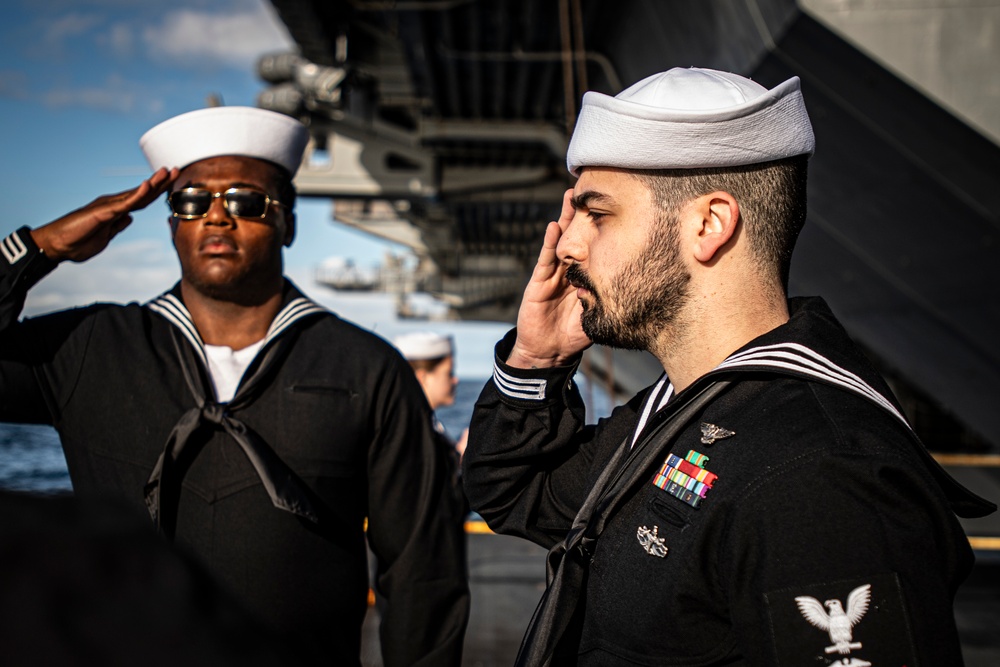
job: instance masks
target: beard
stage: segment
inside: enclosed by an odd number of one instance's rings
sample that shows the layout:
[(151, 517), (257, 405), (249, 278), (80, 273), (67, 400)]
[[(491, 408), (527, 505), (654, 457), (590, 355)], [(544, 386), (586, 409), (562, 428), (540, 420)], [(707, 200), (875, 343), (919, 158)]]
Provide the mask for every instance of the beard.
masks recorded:
[(633, 350), (648, 350), (665, 329), (672, 325), (689, 298), (688, 284), (692, 276), (682, 268), (678, 246), (677, 220), (669, 219), (655, 225), (658, 229), (640, 254), (631, 261), (599, 292), (588, 274), (576, 263), (567, 269), (566, 278), (573, 284), (590, 291), (590, 300), (582, 300), (581, 327), (592, 342), (614, 348)]

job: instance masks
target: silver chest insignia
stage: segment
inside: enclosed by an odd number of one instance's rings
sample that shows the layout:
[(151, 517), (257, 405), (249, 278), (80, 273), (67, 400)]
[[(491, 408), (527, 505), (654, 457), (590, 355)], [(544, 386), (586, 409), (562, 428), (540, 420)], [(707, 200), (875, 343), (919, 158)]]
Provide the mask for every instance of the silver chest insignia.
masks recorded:
[(846, 612), (839, 599), (828, 600), (821, 604), (816, 598), (805, 596), (795, 597), (799, 610), (806, 621), (820, 629), (828, 632), (831, 645), (825, 648), (826, 654), (835, 653), (846, 656), (853, 650), (862, 648), (862, 643), (853, 641), (852, 628), (859, 622), (868, 610), (871, 597), (871, 584), (866, 584), (851, 591), (848, 596)]
[(702, 444), (711, 445), (717, 440), (728, 438), (736, 434), (734, 432), (713, 424), (702, 422), (700, 426), (702, 436), (700, 440)]
[(668, 548), (665, 544), (665, 539), (657, 536), (659, 526), (654, 526), (652, 530), (645, 526), (640, 526), (637, 531), (637, 538), (639, 543), (648, 554), (661, 558), (667, 556)]

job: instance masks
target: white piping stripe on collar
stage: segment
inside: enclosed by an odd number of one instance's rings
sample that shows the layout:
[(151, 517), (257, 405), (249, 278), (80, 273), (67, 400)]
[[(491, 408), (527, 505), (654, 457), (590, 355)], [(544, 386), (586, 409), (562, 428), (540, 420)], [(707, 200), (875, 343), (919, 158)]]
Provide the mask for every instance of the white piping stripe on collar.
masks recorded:
[[(905, 422), (905, 418), (900, 415), (891, 402), (880, 394), (857, 375), (841, 367), (809, 348), (799, 344), (788, 343), (783, 344), (754, 348), (733, 356), (726, 360), (723, 365), (733, 361), (744, 361), (748, 359), (757, 359), (773, 357), (792, 360), (797, 360), (821, 374), (816, 376), (831, 376), (881, 405)], [(788, 366), (778, 366), (784, 368)]]
[(27, 247), (16, 231), (10, 234), (0, 242), (0, 250), (10, 265), (13, 265), (27, 254)]
[[(168, 321), (177, 326), (192, 344), (207, 369), (208, 361), (203, 342), (198, 333), (189, 312), (181, 301), (174, 295), (167, 293), (145, 304), (151, 309), (165, 317)], [(258, 353), (266, 347), (269, 342), (278, 336), (295, 322), (302, 318), (315, 313), (329, 312), (305, 297), (301, 297), (293, 300), (282, 309), (272, 322)]]
[(546, 383), (545, 379), (521, 379), (504, 372), (495, 361), (494, 366), (494, 382), (498, 389), (502, 393), (512, 398), (524, 400), (545, 400)]
[(908, 422), (892, 403), (855, 374), (840, 367), (808, 347), (792, 343), (788, 343), (750, 349), (729, 358), (717, 367), (717, 370), (735, 367), (756, 366), (771, 367), (786, 370), (795, 370), (806, 375), (825, 380), (830, 383), (850, 390), (872, 401), (892, 414), (908, 427)]
[(149, 308), (167, 319), (170, 323), (174, 324), (191, 343), (206, 368), (208, 367), (208, 360), (204, 348), (204, 344), (200, 337), (186, 308), (177, 298), (170, 294), (165, 294), (146, 304)]
[(301, 297), (293, 300), (282, 309), (272, 322), (264, 341), (265, 345), (280, 334), (296, 321), (308, 315), (316, 313), (324, 313), (328, 311), (305, 297)]
[[(647, 398), (638, 422), (635, 428), (631, 445), (634, 446), (638, 439), (639, 435), (644, 428), (651, 414), (660, 410), (667, 402), (673, 393), (673, 386), (668, 381), (666, 374), (664, 373), (653, 388)], [(665, 392), (664, 385), (667, 385)], [(657, 404), (654, 410), (654, 403)]]

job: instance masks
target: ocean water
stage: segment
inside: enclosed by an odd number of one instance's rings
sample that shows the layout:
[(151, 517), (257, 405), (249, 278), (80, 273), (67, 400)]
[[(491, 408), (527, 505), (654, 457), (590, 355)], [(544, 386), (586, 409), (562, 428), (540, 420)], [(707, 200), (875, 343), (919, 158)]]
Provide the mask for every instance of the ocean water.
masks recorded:
[[(49, 494), (71, 491), (72, 488), (58, 435), (52, 427), (44, 426), (0, 423), (0, 489), (4, 489)], [(456, 440), (469, 424), (475, 403), (487, 378), (463, 379), (457, 384), (455, 404), (438, 410), (438, 417), (452, 438)], [(586, 379), (578, 376), (584, 396), (595, 398), (596, 407), (588, 413), (602, 415), (611, 411), (605, 394), (599, 391), (586, 391)]]

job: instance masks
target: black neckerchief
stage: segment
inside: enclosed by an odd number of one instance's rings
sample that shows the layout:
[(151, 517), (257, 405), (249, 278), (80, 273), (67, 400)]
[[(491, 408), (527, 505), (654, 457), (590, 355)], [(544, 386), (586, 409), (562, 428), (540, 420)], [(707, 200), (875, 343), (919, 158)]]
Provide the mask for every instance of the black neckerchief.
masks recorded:
[(304, 297), (288, 283), (282, 310), (275, 318), (260, 350), (248, 369), (234, 397), (227, 404), (215, 401), (203, 344), (181, 299), (178, 286), (146, 305), (174, 325), (170, 330), (178, 362), (196, 405), (183, 414), (172, 430), (144, 489), (146, 504), (157, 530), (169, 539), (173, 537), (176, 503), (181, 488), (177, 463), (189, 443), (207, 431), (222, 429), (233, 438), (256, 471), (274, 506), (319, 524), (321, 502), (258, 434), (233, 414), (252, 404), (278, 368), (297, 338), (297, 329), (292, 325), (304, 318), (328, 312)]

